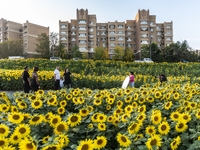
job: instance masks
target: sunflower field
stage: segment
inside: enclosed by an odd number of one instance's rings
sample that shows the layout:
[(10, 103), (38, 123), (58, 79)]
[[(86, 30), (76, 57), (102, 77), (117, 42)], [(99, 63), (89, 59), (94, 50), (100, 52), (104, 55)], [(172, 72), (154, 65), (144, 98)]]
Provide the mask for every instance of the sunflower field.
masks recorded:
[[(5, 92), (0, 92), (0, 150), (159, 150), (187, 150), (200, 150), (200, 86), (198, 74), (198, 63), (184, 63), (170, 64), (166, 63), (160, 64), (153, 63), (153, 64), (104, 61), (78, 61), (50, 62), (42, 59), (37, 61), (32, 65), (32, 60), (25, 60), (13, 63), (8, 60), (1, 60), (1, 72), (0, 70), (1, 89), (12, 86), (15, 91), (12, 95)], [(34, 93), (27, 94), (14, 89), (20, 86), (22, 69), (25, 64), (31, 67), (36, 66), (40, 67), (39, 75), (41, 84), (46, 83), (46, 90), (41, 89)], [(68, 89), (64, 88), (56, 91), (50, 89), (53, 84), (48, 82), (53, 82), (52, 73), (57, 64), (63, 68), (68, 67), (70, 71), (74, 74), (73, 83), (73, 88)], [(121, 87), (121, 83), (128, 74), (130, 70), (135, 72), (136, 87), (123, 89)], [(156, 77), (161, 73), (166, 73), (168, 81), (161, 84)], [(45, 66), (39, 66), (40, 62)], [(45, 69), (49, 64), (49, 69)], [(17, 65), (12, 68), (15, 63)], [(97, 84), (95, 86), (89, 84)]]

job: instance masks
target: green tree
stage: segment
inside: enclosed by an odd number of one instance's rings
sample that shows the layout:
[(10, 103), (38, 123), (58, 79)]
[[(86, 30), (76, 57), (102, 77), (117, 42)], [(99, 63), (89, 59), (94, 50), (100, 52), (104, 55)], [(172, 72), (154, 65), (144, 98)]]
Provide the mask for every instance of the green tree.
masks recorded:
[(70, 56), (73, 58), (77, 57), (82, 58), (82, 54), (79, 50), (79, 48), (76, 44), (75, 46), (73, 46), (70, 52)]
[[(58, 52), (59, 54), (62, 50), (57, 48), (59, 47), (55, 45), (59, 44), (58, 43), (58, 33), (52, 32), (51, 32), (49, 36), (50, 48), (50, 53), (54, 58), (54, 56), (56, 52), (58, 56), (59, 55)], [(60, 46), (62, 45), (59, 45), (60, 49), (61, 47)]]
[(62, 58), (66, 58), (66, 51), (64, 45), (60, 42), (59, 41), (59, 45), (55, 47), (55, 51), (57, 55), (55, 55)]
[(133, 61), (134, 59), (133, 51), (129, 48), (127, 48), (125, 49), (124, 60), (127, 61)]
[(123, 60), (123, 59), (125, 55), (125, 50), (120, 46), (116, 46), (114, 49), (114, 56), (112, 57), (114, 61), (115, 60)]
[(108, 50), (102, 46), (98, 47), (95, 47), (94, 52), (94, 56), (93, 54), (94, 59), (99, 60), (104, 60), (108, 59)]
[(11, 41), (7, 41), (0, 43), (0, 57), (3, 58), (7, 58), (9, 56), (22, 56), (23, 54), (23, 46), (22, 42), (18, 40), (14, 41), (10, 40)]
[(50, 43), (48, 34), (47, 36), (46, 33), (41, 33), (43, 34), (38, 35), (37, 41), (38, 43), (36, 45), (36, 52), (40, 53), (41, 57), (45, 57), (43, 58), (47, 57), (46, 58), (50, 56), (50, 50), (49, 45)]

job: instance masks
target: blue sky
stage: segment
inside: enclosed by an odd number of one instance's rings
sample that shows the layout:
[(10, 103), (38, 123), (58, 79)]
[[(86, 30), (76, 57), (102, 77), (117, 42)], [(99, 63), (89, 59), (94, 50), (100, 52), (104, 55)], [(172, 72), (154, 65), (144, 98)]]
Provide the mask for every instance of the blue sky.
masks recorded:
[(27, 20), (32, 23), (38, 24), (43, 26), (50, 27), (50, 32), (58, 32), (59, 28), (59, 20), (64, 21), (70, 21), (70, 19), (76, 19), (76, 9), (88, 9), (89, 14), (96, 14), (97, 22), (105, 22), (118, 20), (119, 21), (133, 20), (135, 16), (139, 9), (149, 9), (151, 15), (156, 15), (156, 22), (161, 23), (165, 21), (173, 21), (173, 26), (174, 42), (183, 40), (187, 40), (190, 46), (194, 49), (200, 49), (200, 18), (199, 20), (200, 10), (199, 8), (200, 4), (200, 0), (190, 0), (192, 1), (184, 0), (120, 0), (98, 0), (100, 1), (92, 0), (0, 0), (0, 17), (8, 20), (20, 23), (25, 23)]

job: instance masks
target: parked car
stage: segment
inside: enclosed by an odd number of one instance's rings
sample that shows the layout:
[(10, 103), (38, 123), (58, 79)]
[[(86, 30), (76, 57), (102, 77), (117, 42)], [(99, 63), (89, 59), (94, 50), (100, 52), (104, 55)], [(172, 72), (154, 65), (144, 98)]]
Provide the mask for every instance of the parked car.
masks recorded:
[(50, 57), (50, 60), (53, 61), (62, 60), (60, 57)]
[(78, 60), (81, 60), (83, 58), (76, 57), (72, 59), (76, 61)]
[(143, 62), (152, 63), (153, 61), (149, 58), (145, 58), (142, 60), (135, 60), (135, 62)]

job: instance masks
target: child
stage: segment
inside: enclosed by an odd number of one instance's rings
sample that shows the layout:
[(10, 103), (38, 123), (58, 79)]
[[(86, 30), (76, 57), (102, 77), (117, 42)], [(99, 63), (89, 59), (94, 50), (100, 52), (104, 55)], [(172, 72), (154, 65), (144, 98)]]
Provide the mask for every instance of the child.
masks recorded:
[(130, 72), (130, 77), (129, 75), (130, 79), (129, 83), (130, 87), (134, 87), (134, 73), (132, 72)]

